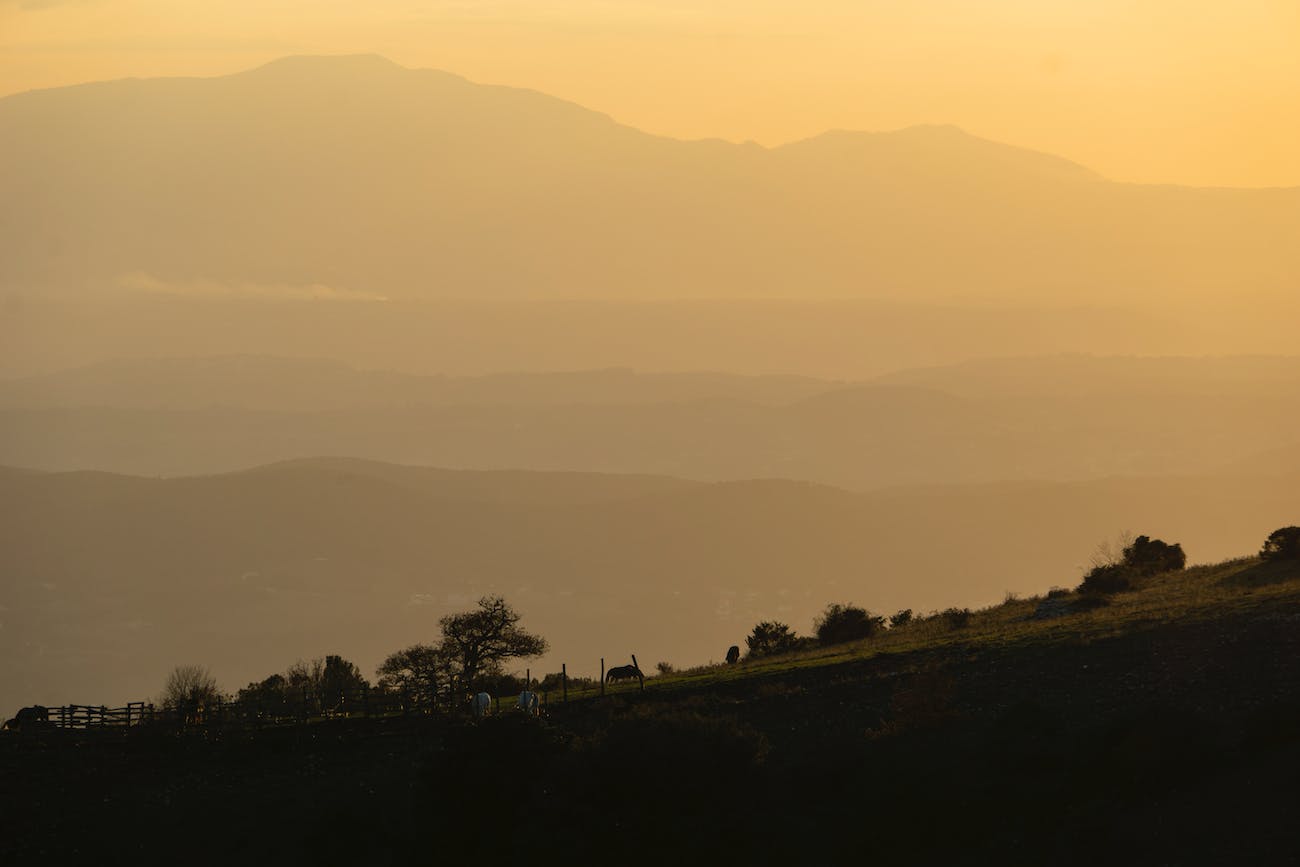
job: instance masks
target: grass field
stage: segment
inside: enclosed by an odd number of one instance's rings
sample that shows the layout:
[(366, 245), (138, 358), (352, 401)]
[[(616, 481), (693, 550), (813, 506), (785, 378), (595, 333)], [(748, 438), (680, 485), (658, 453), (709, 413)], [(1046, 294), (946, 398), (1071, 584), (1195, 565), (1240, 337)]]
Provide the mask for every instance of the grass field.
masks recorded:
[(1029, 649), (1036, 646), (1085, 642), (1177, 624), (1212, 622), (1300, 602), (1300, 562), (1265, 563), (1253, 556), (1216, 564), (1202, 565), (1145, 578), (1137, 589), (1104, 597), (1105, 605), (1089, 608), (1083, 595), (1072, 591), (1022, 598), (1011, 597), (1001, 604), (972, 612), (968, 625), (953, 629), (938, 612), (896, 629), (889, 629), (870, 639), (776, 656), (745, 660), (737, 665), (707, 665), (649, 679), (649, 688), (655, 691), (704, 689), (719, 683), (777, 676), (793, 671), (821, 669), (874, 659), (884, 663), (888, 658), (921, 652)]

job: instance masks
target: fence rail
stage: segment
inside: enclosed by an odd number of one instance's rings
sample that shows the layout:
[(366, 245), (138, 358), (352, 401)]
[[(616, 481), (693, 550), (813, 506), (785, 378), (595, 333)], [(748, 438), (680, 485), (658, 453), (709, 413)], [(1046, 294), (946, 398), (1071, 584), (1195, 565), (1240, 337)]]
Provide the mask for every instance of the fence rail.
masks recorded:
[(45, 708), (43, 717), (23, 720), (20, 728), (50, 728), (70, 730), (126, 730), (143, 728), (257, 728), (305, 724), (325, 719), (409, 716), (452, 712), (456, 704), (446, 695), (420, 695), (363, 688), (319, 693), (308, 689), (292, 691), (282, 696), (253, 699), (186, 703), (163, 707), (144, 702), (133, 702), (118, 708), (75, 704)]
[[(309, 688), (290, 688), (272, 695), (227, 701), (221, 697), (214, 701), (159, 707), (147, 702), (133, 702), (117, 708), (76, 704), (45, 708), (44, 719), (26, 721), (21, 725), (80, 731), (125, 731), (143, 729), (252, 729), (310, 724), (321, 720), (338, 719), (446, 715), (469, 711), (467, 703), (448, 691), (411, 692), (365, 687), (357, 689), (315, 691)], [(604, 678), (598, 683), (587, 681), (569, 684), (566, 667), (562, 666), (561, 682), (553, 689), (531, 686), (540, 696), (540, 709), (545, 713), (570, 700), (606, 695)], [(502, 712), (501, 698), (496, 698), (495, 712)], [(507, 703), (505, 710), (513, 710), (513, 703)], [(600, 665), (604, 675), (604, 659)]]

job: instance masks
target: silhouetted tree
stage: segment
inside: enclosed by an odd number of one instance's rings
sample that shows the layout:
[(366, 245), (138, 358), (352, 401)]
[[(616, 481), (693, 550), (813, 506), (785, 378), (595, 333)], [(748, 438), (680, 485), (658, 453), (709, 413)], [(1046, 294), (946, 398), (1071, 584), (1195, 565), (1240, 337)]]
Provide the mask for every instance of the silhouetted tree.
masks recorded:
[(1266, 540), (1260, 552), (1260, 557), (1267, 561), (1292, 560), (1300, 559), (1300, 527), (1294, 526), (1289, 526), (1273, 531)]
[(815, 633), (820, 644), (829, 645), (858, 640), (869, 637), (884, 626), (884, 618), (873, 614), (862, 608), (848, 604), (835, 603), (828, 606), (823, 613), (814, 623)]
[(355, 664), (337, 655), (326, 655), (317, 687), (317, 692), (322, 708), (334, 708), (349, 699), (355, 700), (356, 693), (370, 686)]
[(430, 702), (436, 694), (439, 684), (448, 681), (449, 665), (440, 648), (431, 645), (417, 644), (389, 655), (378, 669), (379, 687), (409, 694), (418, 699)]
[(288, 688), (288, 682), (284, 675), (276, 673), (259, 682), (250, 683), (247, 687), (240, 689), (237, 695), (237, 701), (263, 704), (272, 704), (284, 701)]
[(798, 647), (799, 639), (787, 624), (773, 621), (764, 621), (756, 625), (746, 640), (749, 657), (759, 657), (788, 652)]
[(458, 688), (473, 689), (486, 677), (500, 675), (500, 665), (507, 659), (538, 656), (546, 652), (548, 645), (543, 637), (529, 633), (518, 626), (521, 617), (501, 596), (486, 596), (479, 600), (477, 610), (443, 617), (440, 621), (443, 637), (440, 648), (446, 659), (451, 677)]
[(177, 667), (168, 675), (159, 703), (165, 708), (182, 710), (185, 714), (191, 714), (204, 707), (217, 701), (220, 697), (217, 682), (206, 667), (198, 665), (182, 665)]
[(308, 662), (301, 660), (294, 663), (282, 674), (273, 674), (259, 682), (251, 683), (238, 693), (238, 700), (255, 705), (260, 709), (274, 712), (277, 708), (301, 710), (303, 702), (309, 698), (312, 711), (319, 711), (337, 707), (346, 698), (355, 699), (356, 693), (369, 685), (357, 666), (338, 655), (329, 655)]
[(318, 658), (310, 662), (299, 660), (288, 667), (284, 674), (287, 685), (292, 690), (300, 691), (304, 689), (315, 691), (320, 683), (323, 673), (323, 659)]
[(912, 622), (913, 617), (913, 613), (911, 609), (902, 609), (889, 618), (889, 624), (891, 628), (898, 628), (907, 625)]
[(1185, 567), (1186, 556), (1179, 544), (1171, 544), (1143, 535), (1132, 538), (1126, 534), (1121, 537), (1124, 543), (1118, 554), (1106, 542), (1098, 548), (1092, 559), (1092, 567), (1078, 588), (1079, 592), (1090, 596), (1106, 595), (1130, 590), (1139, 578), (1166, 572), (1180, 570)]
[(1144, 576), (1184, 569), (1187, 557), (1179, 544), (1171, 545), (1160, 540), (1141, 535), (1136, 538), (1130, 546), (1123, 548), (1123, 564), (1134, 570), (1139, 576)]
[(1098, 565), (1091, 569), (1084, 578), (1078, 588), (1079, 593), (1094, 596), (1107, 595), (1126, 591), (1131, 589), (1135, 575), (1131, 568), (1121, 563), (1105, 565)]

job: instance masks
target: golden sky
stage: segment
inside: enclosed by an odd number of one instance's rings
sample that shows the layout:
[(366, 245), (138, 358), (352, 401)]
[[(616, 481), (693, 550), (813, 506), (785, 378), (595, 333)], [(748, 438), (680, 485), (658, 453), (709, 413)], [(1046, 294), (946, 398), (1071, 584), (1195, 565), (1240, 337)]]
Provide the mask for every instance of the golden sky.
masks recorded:
[(641, 129), (682, 138), (715, 137), (778, 144), (834, 128), (885, 130), (920, 123), (953, 123), (981, 136), (1064, 155), (1117, 180), (1212, 185), (1300, 185), (1300, 2), (1294, 0), (825, 0), (207, 0), (0, 0), (0, 93), (129, 76), (216, 75), (238, 71), (287, 54), (378, 52), (405, 66), (442, 68), (482, 82), (526, 86), (576, 101)]

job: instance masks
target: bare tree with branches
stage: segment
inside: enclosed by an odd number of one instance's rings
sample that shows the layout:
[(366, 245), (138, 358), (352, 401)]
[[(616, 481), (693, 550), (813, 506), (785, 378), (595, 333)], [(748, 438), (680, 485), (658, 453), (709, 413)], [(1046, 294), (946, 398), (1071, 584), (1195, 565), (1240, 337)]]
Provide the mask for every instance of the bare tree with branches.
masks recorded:
[(457, 686), (464, 689), (474, 689), (485, 676), (498, 672), (506, 659), (538, 656), (546, 652), (548, 645), (544, 638), (527, 632), (518, 625), (521, 617), (501, 596), (485, 596), (479, 600), (477, 610), (443, 617), (440, 621), (443, 637), (440, 649), (447, 662), (450, 674)]
[(167, 677), (159, 702), (164, 708), (178, 711), (185, 720), (189, 721), (197, 717), (206, 706), (216, 703), (221, 697), (216, 680), (205, 666), (197, 665), (179, 665)]

